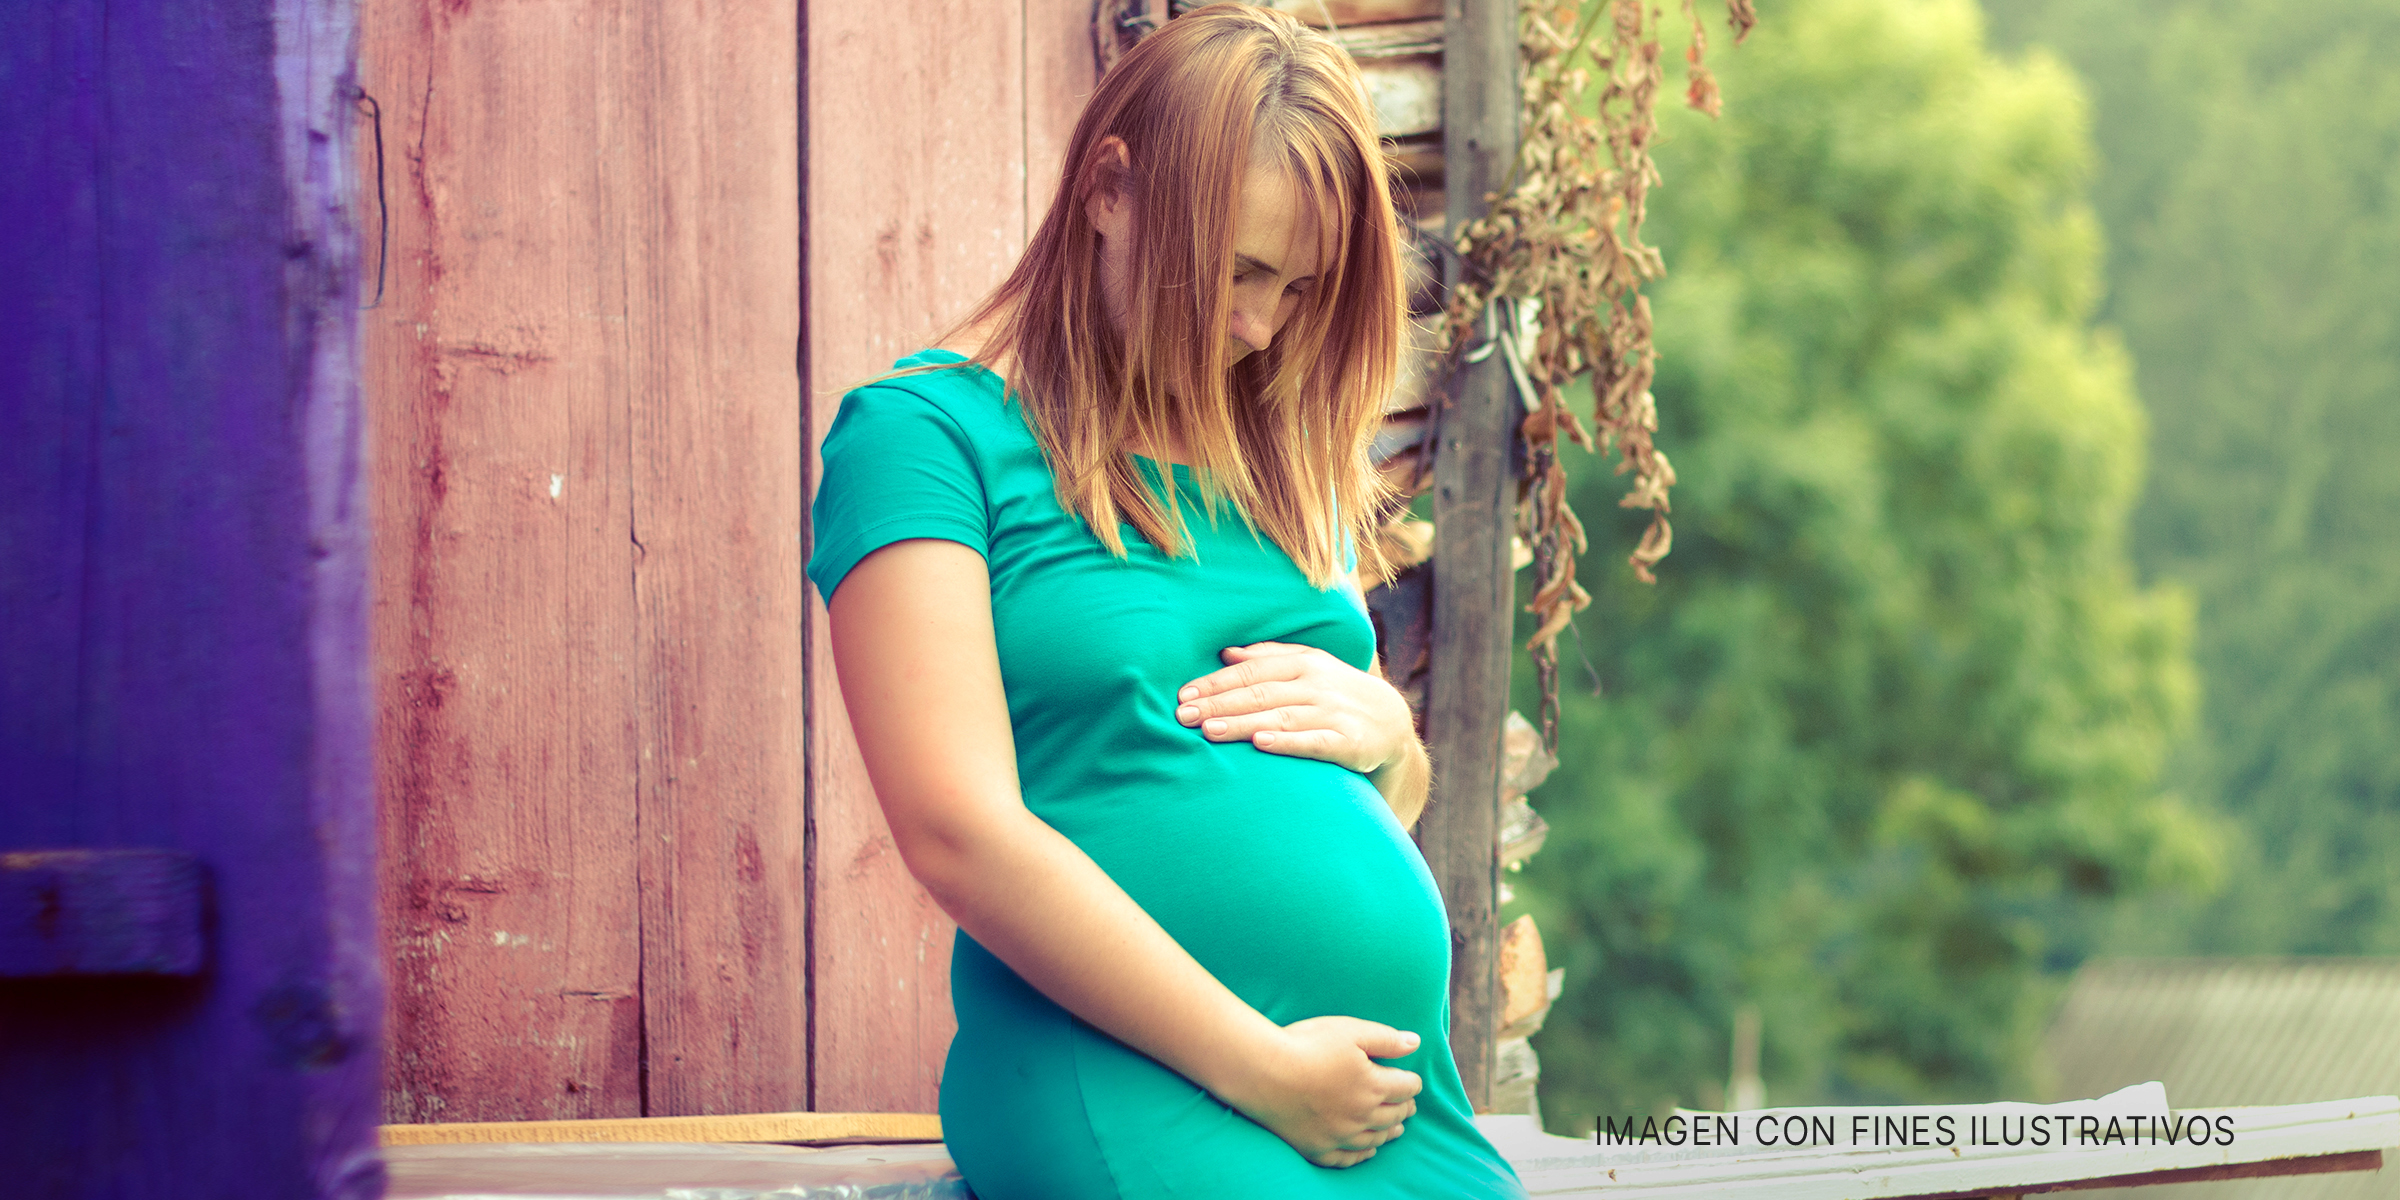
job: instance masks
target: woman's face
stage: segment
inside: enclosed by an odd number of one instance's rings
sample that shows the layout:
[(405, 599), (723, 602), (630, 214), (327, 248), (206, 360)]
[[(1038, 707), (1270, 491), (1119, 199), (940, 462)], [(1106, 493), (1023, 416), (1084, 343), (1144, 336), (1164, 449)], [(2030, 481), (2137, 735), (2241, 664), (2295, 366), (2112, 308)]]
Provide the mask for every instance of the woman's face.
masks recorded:
[[(1234, 238), (1232, 309), (1225, 334), (1228, 364), (1268, 348), (1283, 325), (1299, 308), (1302, 296), (1317, 283), (1321, 251), (1314, 215), (1286, 170), (1254, 159), (1244, 178), (1238, 200)], [(1087, 215), (1101, 236), (1101, 286), (1112, 324), (1122, 336), (1132, 280), (1133, 203), (1119, 193), (1099, 192), (1087, 203)], [(1122, 142), (1102, 150), (1123, 154)]]

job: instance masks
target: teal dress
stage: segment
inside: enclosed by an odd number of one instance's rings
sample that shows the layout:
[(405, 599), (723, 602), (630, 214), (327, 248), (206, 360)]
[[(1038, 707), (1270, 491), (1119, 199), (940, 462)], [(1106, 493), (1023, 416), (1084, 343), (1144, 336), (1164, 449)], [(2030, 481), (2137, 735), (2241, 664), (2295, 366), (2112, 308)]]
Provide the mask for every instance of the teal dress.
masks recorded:
[[(1060, 505), (1037, 442), (997, 376), (977, 366), (889, 378), (849, 393), (826, 436), (809, 575), (828, 599), (863, 557), (899, 539), (938, 538), (967, 545), (987, 561), (999, 661), (1011, 716), (1023, 803), (1085, 851), (1219, 981), (1276, 1023), (1343, 1014), (1417, 1032), (1421, 1049), (1389, 1064), (1419, 1073), (1425, 1085), (1403, 1135), (1355, 1168), (1322, 1169), (1185, 1078), (1058, 1007), (962, 931), (953, 949), (952, 996), (959, 1026), (941, 1080), (940, 1109), (947, 1146), (980, 1200), (1485, 1198), (1523, 1196), (1518, 1178), (1475, 1127), (1446, 1039), (1450, 935), (1439, 894), (1419, 852), (1365, 776), (1333, 764), (1210, 742), (1175, 719), (1177, 689), (1220, 666), (1221, 648), (1269, 640), (1315, 645), (1364, 670), (1374, 657), (1373, 631), (1354, 585), (1316, 590), (1285, 553), (1226, 509), (1212, 528), (1187, 468), (1171, 468), (1198, 556), (1169, 560), (1125, 525), (1130, 560), (1118, 559)], [(901, 367), (959, 361), (944, 350), (903, 358)]]

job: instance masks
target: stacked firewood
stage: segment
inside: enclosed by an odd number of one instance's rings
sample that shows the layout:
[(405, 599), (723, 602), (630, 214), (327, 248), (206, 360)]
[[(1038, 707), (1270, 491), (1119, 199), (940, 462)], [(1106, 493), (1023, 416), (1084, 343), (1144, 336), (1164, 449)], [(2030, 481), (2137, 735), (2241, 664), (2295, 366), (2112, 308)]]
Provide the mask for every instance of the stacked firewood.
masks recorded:
[[(1548, 967), (1540, 935), (1531, 915), (1521, 915), (1503, 929), (1497, 956), (1495, 1062), (1489, 1111), (1540, 1116), (1535, 1095), (1540, 1066), (1528, 1039), (1538, 1031), (1563, 985), (1563, 970)], [(1502, 872), (1498, 898), (1504, 906), (1514, 898), (1508, 879), (1542, 845), (1549, 828), (1524, 795), (1543, 780), (1557, 764), (1539, 732), (1521, 713), (1509, 712), (1504, 729), (1503, 779), (1497, 841)]]

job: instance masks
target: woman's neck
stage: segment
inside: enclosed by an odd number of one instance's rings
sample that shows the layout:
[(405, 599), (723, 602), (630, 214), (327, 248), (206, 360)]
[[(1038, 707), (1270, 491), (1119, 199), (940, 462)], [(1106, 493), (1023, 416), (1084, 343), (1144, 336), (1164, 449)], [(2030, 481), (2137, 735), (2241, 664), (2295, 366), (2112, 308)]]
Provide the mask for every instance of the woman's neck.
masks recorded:
[[(949, 351), (971, 360), (977, 359), (996, 333), (1003, 320), (1002, 314), (994, 314), (977, 323), (958, 330), (939, 344), (937, 348)], [(1179, 439), (1175, 439), (1172, 431), (1161, 431), (1170, 442), (1161, 445), (1137, 436), (1129, 440), (1123, 448), (1126, 452), (1159, 462), (1187, 466), (1194, 465)], [(1007, 377), (1011, 356), (1003, 350), (985, 364), (988, 368), (1003, 378)]]

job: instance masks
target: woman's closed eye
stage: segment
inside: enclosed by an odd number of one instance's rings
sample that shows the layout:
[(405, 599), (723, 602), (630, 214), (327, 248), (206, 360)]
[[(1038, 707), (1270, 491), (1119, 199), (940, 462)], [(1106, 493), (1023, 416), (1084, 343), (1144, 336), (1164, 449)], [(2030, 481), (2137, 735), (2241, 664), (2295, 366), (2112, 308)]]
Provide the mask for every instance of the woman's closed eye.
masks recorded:
[[(1247, 286), (1273, 274), (1262, 267), (1244, 264), (1237, 266), (1231, 280), (1236, 287)], [(1284, 294), (1291, 295), (1303, 294), (1313, 286), (1316, 281), (1315, 276), (1303, 276), (1293, 280), (1284, 287)]]

